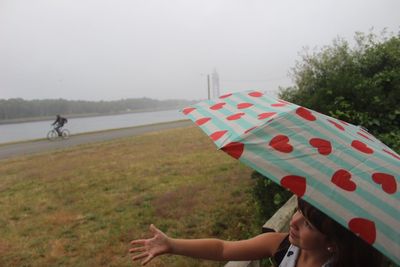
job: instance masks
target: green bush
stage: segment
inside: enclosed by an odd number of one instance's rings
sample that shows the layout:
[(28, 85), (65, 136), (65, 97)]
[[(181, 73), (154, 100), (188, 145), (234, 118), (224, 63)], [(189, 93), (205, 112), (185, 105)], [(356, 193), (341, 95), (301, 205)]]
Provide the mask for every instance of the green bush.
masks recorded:
[(348, 122), (365, 128), (387, 145), (396, 151), (400, 152), (400, 35), (387, 34), (384, 32), (379, 36), (372, 33), (367, 34), (357, 33), (355, 37), (356, 45), (351, 48), (348, 42), (340, 38), (336, 39), (331, 46), (327, 46), (316, 52), (304, 51), (301, 59), (292, 70), (292, 77), (295, 85), (281, 90), (280, 94), (281, 98)]
[(257, 212), (263, 222), (263, 223), (267, 220), (292, 196), (292, 193), (281, 186), (273, 182), (269, 179), (256, 171), (254, 171), (251, 177), (256, 180), (256, 184), (253, 189), (253, 195), (256, 201), (257, 205)]

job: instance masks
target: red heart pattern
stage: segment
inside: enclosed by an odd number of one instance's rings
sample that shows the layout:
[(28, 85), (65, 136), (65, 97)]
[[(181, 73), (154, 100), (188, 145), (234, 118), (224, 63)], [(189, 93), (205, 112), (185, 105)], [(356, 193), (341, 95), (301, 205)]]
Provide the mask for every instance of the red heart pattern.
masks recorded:
[(215, 104), (209, 108), (212, 110), (218, 110), (222, 108), (223, 108), (224, 104), (225, 105), (227, 104), (223, 102)]
[(232, 94), (233, 93), (230, 93), (223, 95), (218, 98), (222, 99), (227, 98), (231, 96)]
[(290, 105), (291, 103), (281, 99), (279, 99), (278, 102), (285, 103), (285, 104)]
[(219, 139), (229, 131), (225, 130), (220, 130), (222, 131), (217, 131), (211, 134), (210, 137), (213, 141), (217, 141)]
[(334, 125), (336, 128), (342, 131), (345, 131), (345, 128), (343, 126), (332, 120), (328, 119), (327, 121)]
[(375, 242), (376, 238), (376, 229), (375, 224), (374, 222), (364, 218), (354, 218), (350, 220), (348, 224), (348, 228), (366, 242), (371, 245)]
[(352, 181), (351, 180), (351, 173), (346, 170), (342, 169), (340, 169), (334, 173), (331, 179), (331, 182), (342, 189), (351, 192), (356, 190), (356, 184)]
[(262, 97), (263, 95), (263, 93), (255, 91), (250, 93), (247, 95), (254, 97)]
[(287, 105), (284, 103), (275, 103), (270, 105), (273, 107), (282, 107)]
[(301, 176), (293, 175), (289, 175), (287, 176), (286, 176), (281, 179), (280, 184), (284, 187), (288, 189), (299, 197), (301, 197), (305, 194), (306, 188), (306, 178)]
[(253, 126), (255, 127), (252, 127), (248, 129), (244, 132), (246, 134), (256, 128), (257, 128), (257, 126)]
[(261, 120), (272, 117), (273, 116), (277, 113), (275, 112), (267, 112), (259, 114), (258, 115), (258, 119)]
[(270, 146), (276, 150), (285, 153), (289, 153), (293, 151), (293, 147), (290, 143), (289, 145), (289, 138), (285, 135), (278, 135), (271, 139), (271, 140), (269, 143)]
[(322, 155), (328, 155), (330, 154), (332, 150), (332, 146), (330, 142), (330, 141), (324, 139), (318, 138), (311, 138), (309, 142), (311, 146), (312, 146), (318, 149), (318, 152)]
[(197, 108), (190, 107), (188, 108), (183, 109), (183, 111), (182, 111), (184, 115), (187, 115), (196, 109)]
[(316, 118), (312, 113), (311, 111), (305, 108), (301, 107), (300, 107), (296, 109), (296, 114), (304, 119), (305, 119), (309, 121), (315, 121), (316, 119)]
[(239, 103), (237, 106), (238, 109), (243, 109), (248, 108), (254, 105), (251, 103)]
[(389, 194), (393, 194), (396, 193), (397, 189), (397, 185), (396, 180), (394, 176), (386, 173), (374, 173), (372, 176), (373, 181), (376, 183), (381, 185), (383, 191)]
[(202, 118), (195, 121), (196, 124), (200, 126), (206, 123), (212, 119), (208, 117), (204, 117), (206, 118)]
[(353, 142), (352, 140), (351, 146), (357, 150), (363, 153), (368, 154), (372, 154), (374, 152), (372, 148), (369, 147), (364, 143), (358, 140), (354, 140)]
[(364, 128), (360, 128), (360, 129), (363, 133), (367, 135), (372, 136), (371, 133), (370, 133), (366, 130)]
[(366, 135), (360, 132), (357, 132), (357, 134), (373, 142), (375, 141), (373, 140)]
[(386, 149), (383, 149), (384, 152), (399, 160), (400, 160), (400, 157), (396, 154)]
[(241, 118), (246, 114), (244, 113), (238, 113), (231, 115), (226, 118), (228, 120), (237, 120)]
[(232, 142), (230, 143), (220, 149), (222, 150), (231, 156), (236, 159), (239, 159), (241, 156), (244, 150), (244, 144), (240, 142)]

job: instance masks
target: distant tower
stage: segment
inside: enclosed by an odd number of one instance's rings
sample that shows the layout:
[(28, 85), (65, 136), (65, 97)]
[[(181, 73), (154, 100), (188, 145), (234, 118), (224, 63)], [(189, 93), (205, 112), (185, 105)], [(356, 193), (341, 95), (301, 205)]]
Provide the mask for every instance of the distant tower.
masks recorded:
[(214, 68), (213, 74), (212, 72), (211, 77), (211, 90), (212, 92), (211, 97), (214, 98), (218, 98), (220, 95), (219, 78), (218, 74)]

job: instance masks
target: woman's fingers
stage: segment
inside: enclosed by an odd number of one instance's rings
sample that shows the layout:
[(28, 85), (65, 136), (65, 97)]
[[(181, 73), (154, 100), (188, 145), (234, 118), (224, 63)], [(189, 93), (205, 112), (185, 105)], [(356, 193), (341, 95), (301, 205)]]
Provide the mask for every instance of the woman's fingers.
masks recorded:
[(151, 255), (148, 255), (148, 256), (145, 260), (141, 262), (142, 265), (146, 265), (147, 263), (153, 259), (153, 255), (149, 254)]
[(145, 251), (147, 249), (144, 247), (136, 247), (129, 249), (129, 251), (130, 253), (141, 252)]
[(132, 256), (132, 259), (133, 261), (143, 259), (141, 258), (149, 257), (150, 255), (149, 253), (145, 252), (146, 253), (137, 254), (139, 255)]
[(153, 234), (153, 237), (149, 239), (140, 239), (131, 241), (130, 243), (133, 247), (129, 249), (129, 253), (140, 253), (133, 256), (132, 259), (134, 261), (142, 259), (141, 265), (145, 265), (152, 260), (155, 256), (159, 254), (160, 246), (162, 247), (164, 240), (166, 236), (158, 229), (151, 223), (149, 231)]
[(151, 254), (147, 253), (142, 253), (140, 254), (132, 257), (132, 259), (133, 261), (138, 260), (145, 258), (141, 263), (141, 265), (145, 265), (153, 259), (155, 257)]
[(153, 235), (155, 235), (161, 231), (153, 225), (152, 223), (149, 228), (149, 229)]
[(144, 245), (146, 240), (144, 239), (137, 239), (139, 240), (134, 240), (129, 243), (132, 245)]

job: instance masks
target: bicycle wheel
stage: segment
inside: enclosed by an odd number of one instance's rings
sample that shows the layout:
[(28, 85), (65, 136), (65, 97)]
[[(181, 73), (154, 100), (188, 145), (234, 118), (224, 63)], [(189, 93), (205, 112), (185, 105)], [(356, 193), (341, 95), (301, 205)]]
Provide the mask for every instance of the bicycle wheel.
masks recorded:
[(68, 129), (63, 129), (62, 132), (62, 138), (64, 139), (68, 139), (70, 137), (70, 133)]
[(58, 133), (54, 130), (50, 130), (47, 134), (47, 139), (51, 141), (55, 140), (58, 136)]

